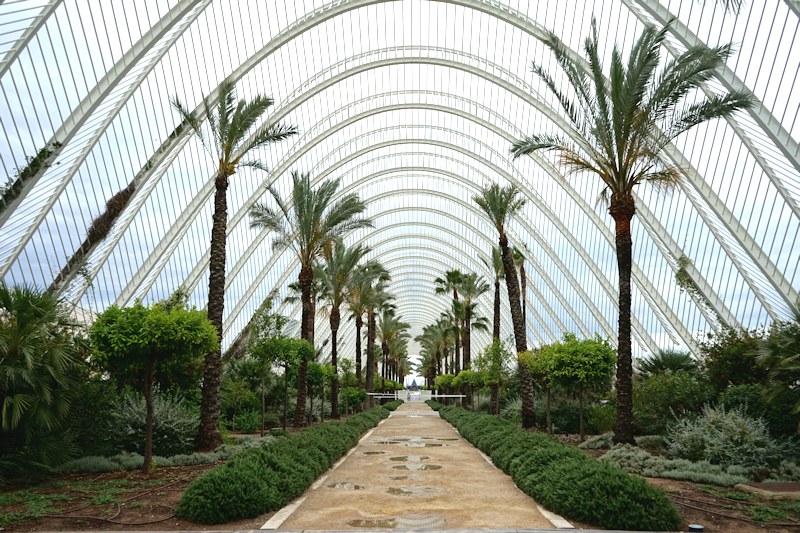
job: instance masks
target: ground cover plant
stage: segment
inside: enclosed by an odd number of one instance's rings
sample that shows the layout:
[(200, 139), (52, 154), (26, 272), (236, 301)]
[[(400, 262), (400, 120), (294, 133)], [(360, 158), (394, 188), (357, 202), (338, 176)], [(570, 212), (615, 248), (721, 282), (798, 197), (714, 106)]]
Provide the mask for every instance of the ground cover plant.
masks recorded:
[(439, 411), (440, 416), (456, 427), (463, 437), (492, 458), (494, 464), (511, 476), (519, 488), (547, 508), (568, 518), (596, 526), (613, 529), (654, 530), (677, 530), (681, 524), (681, 518), (663, 491), (650, 486), (643, 479), (630, 476), (619, 468), (596, 461), (575, 448), (564, 445), (546, 435), (527, 432), (498, 417), (475, 414), (460, 408), (443, 406), (435, 402), (429, 402), (432, 408)]
[(345, 421), (328, 423), (308, 429), (298, 435), (279, 439), (260, 447), (239, 454), (223, 465), (203, 475), (190, 484), (181, 499), (177, 509), (177, 516), (196, 522), (207, 524), (217, 524), (239, 519), (254, 517), (264, 513), (277, 510), (302, 493), (339, 458), (357, 443), (361, 435), (376, 425), (402, 402), (395, 401), (352, 416)]

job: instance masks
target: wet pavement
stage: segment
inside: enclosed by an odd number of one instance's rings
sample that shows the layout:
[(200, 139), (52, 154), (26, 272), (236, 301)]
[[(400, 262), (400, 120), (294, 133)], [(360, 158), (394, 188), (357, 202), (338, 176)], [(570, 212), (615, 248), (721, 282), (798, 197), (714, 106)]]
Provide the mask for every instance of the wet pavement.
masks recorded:
[(553, 528), (552, 524), (540, 511), (535, 501), (515, 487), (511, 478), (488, 462), (480, 452), (460, 436), (453, 427), (422, 402), (406, 402), (387, 419), (364, 437), (345, 459), (314, 484), (294, 505), (277, 514), (265, 527), (283, 530), (349, 530), (362, 531), (374, 529), (462, 529), (469, 528), (516, 529)]

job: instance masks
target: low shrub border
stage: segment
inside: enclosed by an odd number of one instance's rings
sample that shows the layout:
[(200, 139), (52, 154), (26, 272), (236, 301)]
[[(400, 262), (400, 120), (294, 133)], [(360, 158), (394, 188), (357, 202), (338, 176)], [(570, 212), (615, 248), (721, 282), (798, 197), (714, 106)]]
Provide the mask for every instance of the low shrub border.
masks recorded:
[(457, 407), (447, 407), (429, 400), (428, 404), (457, 429), (463, 437), (492, 458), (495, 465), (511, 476), (518, 487), (548, 509), (568, 518), (609, 529), (662, 531), (679, 529), (682, 520), (664, 492), (649, 485), (643, 479), (630, 476), (619, 468), (598, 462), (576, 449), (562, 444), (546, 435), (527, 432), (496, 416), (476, 414)]
[(194, 522), (206, 524), (218, 524), (235, 520), (255, 517), (267, 512), (278, 510), (303, 492), (338, 459), (357, 443), (361, 435), (376, 425), (403, 402), (395, 401), (350, 417), (344, 421), (328, 423), (308, 429), (298, 435), (280, 439), (238, 454), (224, 464), (195, 479), (186, 489), (177, 507), (177, 516)]

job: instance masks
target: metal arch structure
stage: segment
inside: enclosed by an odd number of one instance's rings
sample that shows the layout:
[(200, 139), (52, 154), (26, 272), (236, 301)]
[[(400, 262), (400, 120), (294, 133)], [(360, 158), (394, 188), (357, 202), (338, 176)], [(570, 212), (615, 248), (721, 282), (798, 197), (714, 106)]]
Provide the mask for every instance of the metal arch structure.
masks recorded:
[[(693, 200), (693, 195), (686, 194), (692, 202), (705, 200), (706, 206), (710, 208), (750, 257), (766, 278), (790, 306), (798, 297), (798, 293), (786, 279), (782, 277), (779, 271), (733, 215), (729, 212), (712, 191), (691, 167), (683, 156), (672, 147), (666, 148), (668, 158), (678, 165), (688, 170), (687, 174), (699, 197)], [(387, 0), (354, 0), (350, 1), (340, 0), (326, 5), (316, 10), (282, 32), (236, 69), (230, 78), (238, 80), (258, 64), (263, 58), (304, 32), (327, 20), (340, 14), (373, 3), (381, 3)], [(487, 0), (438, 0), (448, 3), (460, 5), (486, 13), (519, 28), (533, 37), (539, 38), (547, 34), (547, 30), (520, 12), (498, 2)], [(715, 230), (714, 222), (707, 219), (703, 209), (697, 209), (724, 249), (725, 241)], [(772, 316), (777, 319), (779, 315), (763, 296), (761, 302)], [(29, 239), (30, 235), (15, 249), (14, 257), (16, 257)], [(553, 120), (563, 127), (565, 122), (554, 112)], [(746, 269), (741, 264), (736, 264), (740, 272), (746, 278)], [(213, 103), (215, 93), (211, 93), (204, 101)], [(631, 10), (642, 22), (648, 22), (635, 10)], [(780, 140), (785, 144), (791, 142), (791, 137), (787, 140), (781, 135)], [(751, 289), (758, 294), (757, 286), (750, 281)], [(732, 251), (725, 249), (729, 256), (736, 263)], [(202, 114), (202, 104), (194, 112)], [(765, 112), (762, 108), (759, 115), (763, 120)], [(533, 99), (534, 106), (539, 103), (538, 99)], [(0, 273), (6, 274), (7, 266)], [(572, 55), (579, 57), (573, 50)]]
[[(39, 226), (70, 183), (84, 160), (108, 129), (124, 104), (137, 90), (142, 81), (200, 14), (205, 14), (211, 2), (176, 0), (166, 13), (127, 50), (64, 121), (59, 132), (71, 132), (69, 139), (77, 139), (61, 151), (70, 150), (70, 163), (53, 173), (63, 177), (55, 192), (46, 199), (46, 206), (34, 215), (35, 223), (23, 229), (26, 236), (19, 241), (4, 264), (0, 263), (0, 278), (4, 278)], [(780, 316), (780, 306), (797, 298), (797, 287), (778, 268), (770, 256), (700, 175), (689, 166), (692, 190), (685, 192), (695, 209), (762, 306), (774, 319)], [(761, 139), (751, 139), (748, 129), (751, 125), (729, 121), (729, 125), (777, 191), (794, 218), (798, 219), (797, 196), (792, 181), (800, 170), (798, 144), (790, 131), (763, 103), (751, 112), (750, 118), (786, 161), (777, 161), (773, 155), (762, 150)], [(323, 22), (366, 6), (387, 3), (383, 0), (336, 0), (309, 12), (281, 30), (258, 51), (235, 68), (230, 75), (238, 80), (271, 54)], [(148, 160), (147, 166), (133, 178), (144, 185), (136, 194), (122, 220), (129, 224), (145, 203), (156, 184), (186, 144), (189, 135), (176, 132)], [(480, 11), (520, 29), (529, 36), (541, 36), (544, 29), (527, 15), (496, 0), (438, 0), (443, 3)], [(639, 202), (639, 214), (652, 241), (673, 270), (682, 252), (675, 236), (648, 211), (645, 202)], [(0, 61), (0, 78), (17, 62), (24, 60), (22, 53), (62, 2), (54, 0), (47, 3)], [(727, 323), (740, 326), (744, 317), (734, 314), (694, 265), (687, 267), (703, 296)], [(672, 16), (657, 0), (623, 0), (626, 9), (642, 22), (663, 22)], [(641, 295), (661, 323), (671, 320), (663, 311), (673, 311), (657, 291), (651, 292), (643, 287)], [(673, 28), (673, 34), (684, 47), (701, 41), (687, 26), (679, 21)], [(746, 88), (743, 81), (727, 65), (718, 76), (719, 83), (728, 88)], [(123, 224), (113, 230), (114, 245), (106, 242), (97, 255), (110, 254), (129, 226)], [(297, 98), (310, 98), (339, 82), (310, 85), (310, 91), (299, 94)], [(101, 121), (87, 126), (80, 136), (76, 135), (101, 103), (104, 107)], [(0, 226), (4, 225), (3, 216), (11, 217), (26, 199), (27, 189), (0, 218)], [(161, 269), (151, 269), (137, 287), (151, 286)], [(564, 123), (556, 112), (540, 110), (560, 128)], [(295, 111), (302, 104), (288, 97), (285, 114)], [(182, 235), (159, 261), (171, 259), (181, 241)], [(597, 213), (578, 202), (578, 206), (596, 223)], [(669, 157), (680, 163), (689, 163), (676, 149)], [(786, 0), (786, 5), (797, 15), (797, 2)], [(396, 64), (424, 63), (395, 58)], [(767, 293), (773, 290), (781, 298), (779, 303)], [(104, 261), (92, 263), (95, 275)], [(197, 264), (188, 277), (195, 280), (197, 275)], [(548, 107), (535, 97), (534, 106)], [(674, 324), (686, 325), (673, 314)], [(198, 214), (189, 210), (189, 223)], [(368, 69), (360, 64), (355, 68), (364, 73)], [(669, 44), (668, 51), (674, 55), (677, 49)], [(547, 168), (544, 160), (535, 162), (542, 168)], [(81, 289), (75, 303), (84, 296)], [(214, 101), (212, 92), (205, 102)], [(707, 313), (701, 304), (696, 310)], [(646, 280), (646, 275), (639, 270), (638, 275)], [(234, 275), (229, 283), (239, 282)], [(706, 314), (709, 324), (714, 321)]]

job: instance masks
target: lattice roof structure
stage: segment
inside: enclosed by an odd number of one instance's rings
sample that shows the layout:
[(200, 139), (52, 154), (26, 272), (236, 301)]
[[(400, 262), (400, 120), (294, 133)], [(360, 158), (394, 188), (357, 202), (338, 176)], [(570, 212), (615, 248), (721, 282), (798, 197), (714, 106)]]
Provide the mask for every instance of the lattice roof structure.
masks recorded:
[[(674, 55), (697, 43), (736, 43), (737, 51), (708, 85), (711, 90), (749, 89), (759, 101), (752, 110), (695, 128), (668, 148), (663, 157), (685, 169), (685, 182), (669, 196), (640, 186), (634, 227), (633, 310), (634, 351), (640, 353), (676, 345), (695, 351), (698, 335), (727, 325), (754, 327), (787, 317), (800, 289), (800, 88), (800, 4), (795, 0), (744, 1), (738, 12), (712, 0), (619, 0), (542, 2), (486, 0), (304, 0), (290, 1), (150, 0), (133, 4), (119, 0), (8, 0), (0, 5), (0, 164), (9, 180), (0, 203), (0, 278), (10, 284), (29, 283), (57, 290), (67, 301), (93, 314), (115, 304), (160, 300), (182, 285), (199, 308), (206, 304), (214, 164), (169, 105), (174, 96), (201, 111), (203, 99), (211, 102), (222, 79), (234, 79), (239, 97), (267, 94), (276, 102), (267, 119), (297, 125), (301, 134), (258, 153), (270, 171), (242, 170), (233, 177), (230, 187), (224, 349), (233, 343), (268, 293), (283, 295), (299, 269), (290, 251), (273, 254), (270, 234), (249, 229), (247, 211), (273, 185), (286, 195), (291, 170), (310, 171), (315, 180), (342, 178), (341, 194), (357, 192), (367, 203), (376, 228), (352, 232), (346, 243), (366, 243), (391, 272), (398, 310), (416, 335), (448, 305), (434, 294), (434, 279), (453, 267), (492, 277), (484, 262), (498, 238), (471, 198), (487, 183), (517, 184), (528, 202), (521, 216), (509, 226), (511, 240), (527, 256), (527, 335), (534, 345), (553, 342), (565, 331), (616, 338), (617, 295), (613, 221), (598, 200), (598, 180), (563, 178), (564, 169), (549, 155), (510, 159), (510, 142), (534, 131), (570, 131), (559, 107), (530, 69), (531, 62), (554, 64), (539, 37), (551, 29), (577, 54), (595, 16), (605, 41), (606, 60), (615, 43), (627, 51), (645, 24), (662, 25), (675, 16), (665, 55)], [(62, 275), (106, 203), (130, 199), (102, 242), (86, 248), (75, 274)], [(674, 279), (680, 270), (695, 289), (682, 291)], [(345, 344), (353, 341), (354, 327), (344, 323), (340, 337)], [(282, 305), (281, 310), (298, 321), (300, 305)], [(491, 317), (491, 295), (479, 302), (480, 313)], [(317, 339), (326, 338), (327, 320), (319, 317)], [(503, 334), (511, 334), (511, 319), (504, 307)], [(491, 334), (477, 333), (480, 344)], [(22, 174), (25, 184), (11, 185)]]

